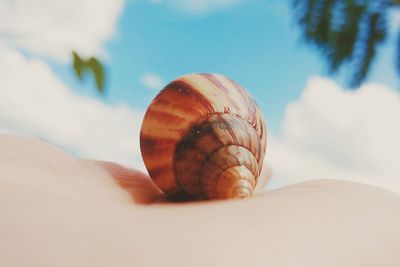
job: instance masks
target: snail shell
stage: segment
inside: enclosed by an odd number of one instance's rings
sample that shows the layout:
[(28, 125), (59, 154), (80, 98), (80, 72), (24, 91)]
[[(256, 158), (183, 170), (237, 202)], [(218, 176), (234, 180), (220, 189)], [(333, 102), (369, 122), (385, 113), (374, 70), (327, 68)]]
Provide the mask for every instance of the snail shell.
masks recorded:
[(264, 120), (259, 108), (251, 96), (239, 85), (225, 76), (214, 74), (189, 74), (171, 82), (158, 94), (149, 107), (143, 120), (140, 137), (141, 151), (144, 162), (152, 180), (171, 198), (182, 199), (244, 198), (252, 195), (261, 171), (266, 145), (266, 132)]

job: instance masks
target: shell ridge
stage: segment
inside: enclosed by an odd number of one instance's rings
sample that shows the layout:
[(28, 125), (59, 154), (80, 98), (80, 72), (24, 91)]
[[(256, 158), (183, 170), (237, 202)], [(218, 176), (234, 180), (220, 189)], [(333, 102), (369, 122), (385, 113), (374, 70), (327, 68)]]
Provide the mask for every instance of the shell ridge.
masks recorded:
[[(209, 159), (211, 157), (221, 149), (227, 146), (235, 146), (242, 147), (251, 153), (252, 156), (256, 159), (257, 159), (257, 157), (253, 152), (249, 150), (249, 148), (241, 144), (229, 143), (225, 144), (224, 144), (215, 149), (209, 154), (207, 156), (203, 161), (200, 166), (200, 171), (197, 176), (198, 176), (197, 179), (199, 182), (199, 188), (202, 190), (204, 190), (201, 179), (202, 170), (205, 164)], [(236, 165), (233, 165), (223, 169), (223, 171), (224, 171), (229, 168)], [(175, 165), (174, 168), (175, 170)]]
[[(173, 168), (175, 183), (184, 191), (189, 194), (195, 194), (195, 192), (203, 192), (204, 188), (202, 185), (202, 169), (204, 168), (204, 164), (217, 152), (224, 147), (233, 146), (241, 147), (250, 153), (257, 163), (257, 167), (260, 166), (260, 162), (263, 154), (261, 150), (252, 151), (253, 146), (252, 143), (246, 142), (247, 131), (246, 128), (251, 129), (252, 135), (260, 141), (257, 131), (254, 128), (250, 126), (249, 122), (237, 114), (214, 112), (216, 117), (209, 120), (206, 119), (212, 117), (212, 113), (204, 116), (190, 127), (183, 136), (181, 140), (174, 148), (174, 161)], [(184, 151), (193, 150), (193, 148), (197, 146), (199, 150), (200, 148), (195, 140), (203, 139), (201, 136), (196, 135), (196, 127), (200, 127), (199, 132), (205, 133), (202, 124), (204, 128), (207, 125), (214, 125), (211, 132), (216, 135), (215, 141), (219, 140), (220, 144), (216, 143), (209, 150), (205, 149), (202, 156), (199, 158), (190, 158), (198, 162), (194, 164), (195, 168), (189, 168), (193, 170), (197, 168), (198, 172), (191, 172), (191, 185), (186, 182), (190, 180), (181, 175), (185, 171), (190, 161), (181, 153)], [(216, 131), (214, 128), (219, 121), (229, 124), (230, 119), (236, 121), (242, 125), (236, 132), (242, 134), (238, 135), (246, 139), (220, 139), (221, 132)], [(230, 131), (229, 129), (226, 134), (230, 135)], [(223, 132), (227, 130), (223, 128)], [(230, 129), (235, 131), (234, 128)], [(254, 175), (258, 175), (255, 172)]]
[[(241, 166), (233, 165), (228, 167), (227, 167), (223, 169), (223, 170), (215, 180), (216, 184), (216, 186), (218, 186), (218, 182), (220, 182), (221, 175), (222, 177), (226, 171), (232, 168), (239, 167), (244, 167), (248, 170), (246, 166)], [(253, 182), (251, 182), (252, 186), (256, 187), (255, 186), (257, 181), (256, 182), (256, 177), (254, 177), (254, 175), (250, 172), (252, 176), (254, 179), (254, 185)], [(243, 180), (247, 180), (245, 181), (250, 182), (246, 179), (240, 179)]]
[[(258, 137), (258, 135), (257, 128), (253, 125), (251, 123), (248, 119), (242, 117), (240, 114), (236, 113), (235, 114), (222, 112), (215, 112), (204, 115), (196, 121), (192, 123), (184, 133), (182, 136), (187, 136), (191, 131), (193, 127), (200, 124), (205, 121), (210, 117), (217, 115), (228, 114), (233, 115), (245, 121), (256, 131)], [(209, 159), (209, 157), (220, 149), (225, 146), (235, 145), (240, 146), (250, 151), (253, 156), (257, 159), (258, 157), (246, 147), (244, 145), (232, 143), (228, 143), (220, 146), (214, 150), (208, 155), (207, 156), (201, 164), (200, 167), (200, 171), (203, 166), (205, 162)], [(178, 172), (176, 168), (175, 164), (172, 164), (175, 177), (174, 177), (177, 185), (184, 190), (178, 178)], [(177, 145), (180, 143), (177, 143), (174, 148), (173, 153), (175, 159), (175, 157), (176, 153), (179, 146)], [(201, 183), (199, 188), (203, 189)], [(198, 180), (200, 180), (200, 177), (198, 177)], [(259, 156), (262, 157), (262, 154)], [(259, 138), (261, 138), (260, 135)]]
[(194, 126), (199, 124), (204, 121), (208, 118), (214, 115), (219, 115), (228, 114), (233, 115), (245, 121), (256, 131), (258, 136), (261, 138), (258, 133), (258, 128), (256, 127), (256, 123), (253, 124), (248, 118), (245, 118), (238, 113), (220, 112), (212, 112), (214, 113), (210, 113), (203, 116), (196, 121), (192, 123), (188, 130), (188, 131), (185, 132), (183, 136), (190, 132), (190, 131), (193, 127)]

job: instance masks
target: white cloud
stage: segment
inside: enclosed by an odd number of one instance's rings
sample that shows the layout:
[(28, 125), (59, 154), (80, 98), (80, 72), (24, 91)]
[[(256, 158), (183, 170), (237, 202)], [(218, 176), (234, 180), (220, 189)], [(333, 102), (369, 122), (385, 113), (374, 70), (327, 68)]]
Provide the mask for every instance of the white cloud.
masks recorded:
[(245, 0), (150, 0), (151, 3), (158, 4), (164, 3), (175, 9), (192, 14), (202, 14), (230, 7), (240, 3)]
[(154, 73), (146, 73), (142, 75), (141, 74), (140, 81), (143, 85), (149, 89), (154, 90), (161, 90), (163, 86), (165, 86), (166, 85), (163, 79), (158, 75)]
[(273, 175), (270, 187), (275, 187), (306, 180), (323, 178), (351, 180), (378, 186), (400, 193), (400, 93), (380, 85), (368, 84), (355, 91), (345, 91), (330, 80), (319, 78), (312, 78), (309, 82), (298, 101), (288, 105), (283, 122), (283, 135), (276, 137), (270, 137), (267, 162), (271, 167)]
[(110, 160), (141, 169), (144, 169), (140, 154), (139, 141), (139, 133), (142, 119), (144, 112), (133, 110), (125, 105), (113, 106), (107, 105), (98, 100), (78, 95), (60, 81), (47, 64), (40, 60), (34, 59), (28, 59), (15, 50), (0, 44), (0, 131), (20, 133), (44, 139), (72, 152), (77, 156), (97, 159)]
[(71, 59), (71, 50), (76, 50), (81, 54), (85, 56), (100, 55), (104, 56), (105, 52), (102, 46), (105, 40), (109, 39), (112, 35), (119, 15), (122, 9), (123, 4), (123, 0), (87, 0), (83, 1), (79, 0), (37, 0), (33, 1), (25, 0), (13, 0), (11, 1), (0, 1), (0, 42), (4, 41), (11, 45), (26, 49), (30, 52), (54, 59), (64, 63)]

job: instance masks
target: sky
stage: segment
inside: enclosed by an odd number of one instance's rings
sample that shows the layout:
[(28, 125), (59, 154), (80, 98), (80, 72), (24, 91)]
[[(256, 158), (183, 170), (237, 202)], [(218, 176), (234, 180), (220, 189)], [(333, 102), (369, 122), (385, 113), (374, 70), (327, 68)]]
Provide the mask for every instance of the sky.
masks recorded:
[[(142, 117), (147, 107), (160, 89), (170, 81), (187, 73), (210, 72), (223, 74), (235, 80), (252, 94), (262, 109), (268, 125), (268, 146), (265, 164), (272, 169), (271, 188), (309, 179), (329, 178), (359, 181), (400, 192), (400, 163), (398, 155), (400, 148), (400, 83), (393, 68), (395, 36), (391, 34), (385, 45), (381, 49), (367, 82), (355, 91), (346, 90), (343, 75), (328, 76), (322, 56), (301, 41), (298, 27), (293, 20), (289, 1), (239, 0), (86, 0), (54, 1), (50, 0), (16, 1), (0, 1), (0, 132), (15, 133), (43, 139), (60, 147), (79, 157), (109, 160), (144, 170), (138, 141)], [(99, 95), (95, 89), (93, 78), (87, 77), (83, 83), (77, 80), (71, 68), (71, 53), (73, 49), (83, 56), (96, 56), (104, 63), (107, 71), (105, 95)], [(396, 32), (400, 24), (400, 12), (391, 13), (391, 33)]]

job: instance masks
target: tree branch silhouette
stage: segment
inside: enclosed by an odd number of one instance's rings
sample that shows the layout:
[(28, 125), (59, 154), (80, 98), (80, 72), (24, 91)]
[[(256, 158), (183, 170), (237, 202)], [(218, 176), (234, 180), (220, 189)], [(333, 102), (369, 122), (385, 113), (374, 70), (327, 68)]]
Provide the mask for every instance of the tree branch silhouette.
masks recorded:
[[(352, 88), (359, 87), (367, 78), (377, 54), (377, 48), (387, 39), (388, 33), (388, 14), (389, 10), (400, 6), (400, 0), (376, 0), (372, 1), (366, 0), (293, 0), (293, 5), (295, 18), (301, 29), (303, 38), (307, 43), (317, 48), (326, 60), (330, 74), (334, 74), (343, 68), (349, 69), (348, 85)], [(400, 32), (399, 34), (397, 48), (396, 70), (400, 77)]]

